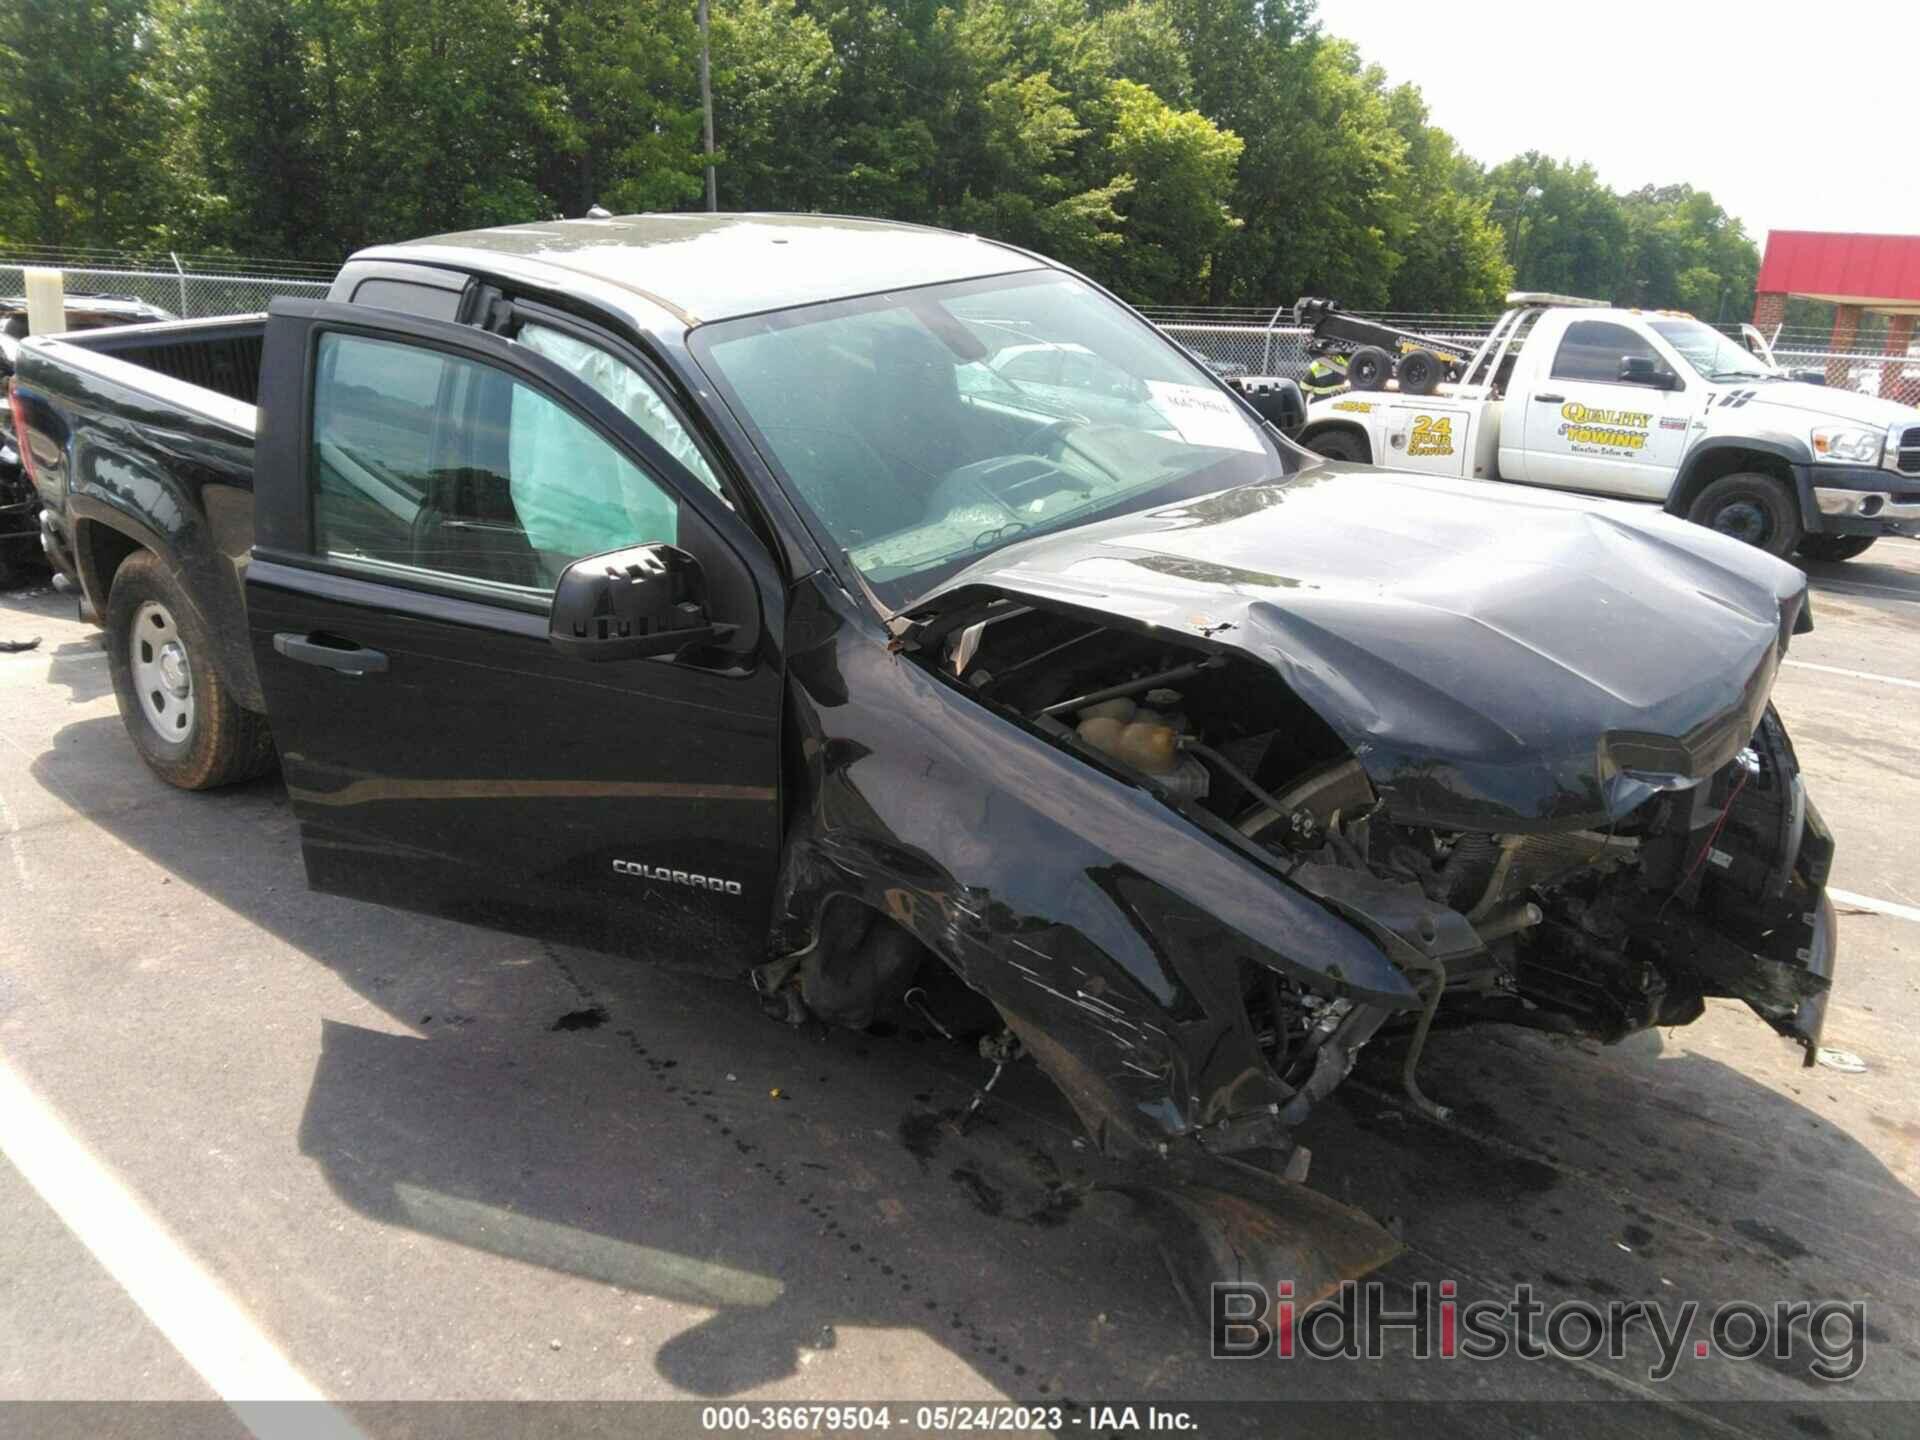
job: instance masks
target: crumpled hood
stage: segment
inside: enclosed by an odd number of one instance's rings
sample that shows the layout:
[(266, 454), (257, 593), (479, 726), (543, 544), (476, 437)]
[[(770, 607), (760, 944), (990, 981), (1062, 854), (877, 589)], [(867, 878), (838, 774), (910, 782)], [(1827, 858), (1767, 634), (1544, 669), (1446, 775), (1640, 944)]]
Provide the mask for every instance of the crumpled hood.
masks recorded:
[(1637, 806), (1658, 788), (1687, 785), (1723, 766), (1755, 730), (1790, 632), (1805, 624), (1806, 579), (1797, 569), (1733, 540), (1642, 506), (1586, 500), (1490, 482), (1437, 480), (1327, 462), (1286, 478), (1037, 538), (983, 559), (913, 611), (922, 617), (997, 592), (1077, 607), (1194, 636), (1269, 663), (1348, 743), (1397, 819), (1518, 831), (1593, 824)]

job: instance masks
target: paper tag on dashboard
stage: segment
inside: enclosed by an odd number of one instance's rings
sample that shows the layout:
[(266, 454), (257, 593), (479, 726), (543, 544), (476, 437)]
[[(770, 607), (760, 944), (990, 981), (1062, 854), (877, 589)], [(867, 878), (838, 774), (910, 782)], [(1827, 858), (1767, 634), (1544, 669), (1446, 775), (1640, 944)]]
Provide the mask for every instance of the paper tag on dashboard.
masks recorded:
[(1146, 383), (1154, 406), (1189, 444), (1259, 453), (1262, 447), (1244, 413), (1222, 394), (1205, 387), (1151, 380)]

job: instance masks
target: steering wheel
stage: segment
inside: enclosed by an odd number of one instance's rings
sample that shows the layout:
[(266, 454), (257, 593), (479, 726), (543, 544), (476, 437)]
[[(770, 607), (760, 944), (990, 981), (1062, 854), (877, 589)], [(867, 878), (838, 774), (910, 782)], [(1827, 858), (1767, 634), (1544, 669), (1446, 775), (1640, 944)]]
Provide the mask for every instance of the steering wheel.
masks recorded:
[(1057, 447), (1064, 445), (1069, 431), (1085, 427), (1080, 420), (1069, 418), (1062, 418), (1045, 425), (1031, 436), (1027, 448), (1027, 452), (1049, 458)]

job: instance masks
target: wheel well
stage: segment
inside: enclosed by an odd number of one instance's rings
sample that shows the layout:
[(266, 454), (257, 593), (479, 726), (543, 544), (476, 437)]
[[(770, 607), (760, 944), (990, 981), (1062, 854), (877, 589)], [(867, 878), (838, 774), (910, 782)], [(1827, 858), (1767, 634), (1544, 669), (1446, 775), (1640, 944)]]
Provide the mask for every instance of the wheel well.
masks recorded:
[(127, 557), (144, 547), (139, 542), (106, 524), (82, 521), (75, 526), (74, 553), (83, 586), (98, 613), (104, 616), (114, 576)]
[(1764, 474), (1780, 482), (1797, 501), (1798, 496), (1792, 467), (1782, 458), (1769, 452), (1727, 447), (1708, 451), (1688, 471), (1668, 503), (1669, 512), (1682, 516), (1687, 515), (1696, 499), (1707, 486), (1730, 474), (1750, 472)]

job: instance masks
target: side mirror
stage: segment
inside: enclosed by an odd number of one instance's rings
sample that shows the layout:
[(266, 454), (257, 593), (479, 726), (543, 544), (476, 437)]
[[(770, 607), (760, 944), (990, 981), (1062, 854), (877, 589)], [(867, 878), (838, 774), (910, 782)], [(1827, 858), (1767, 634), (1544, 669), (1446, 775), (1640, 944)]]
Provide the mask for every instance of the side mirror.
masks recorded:
[(1259, 415), (1286, 436), (1294, 436), (1304, 427), (1307, 416), (1304, 393), (1298, 383), (1292, 379), (1264, 377), (1257, 380), (1236, 377), (1227, 381), (1228, 385), (1245, 399)]
[(1651, 356), (1623, 356), (1620, 362), (1618, 377), (1621, 382), (1666, 390), (1678, 389), (1680, 385), (1678, 376), (1662, 366)]
[(559, 579), (549, 612), (549, 640), (562, 653), (576, 659), (600, 661), (673, 654), (692, 645), (719, 639), (733, 628), (708, 620), (705, 576), (698, 561), (683, 550), (655, 542), (582, 558), (569, 565)]

